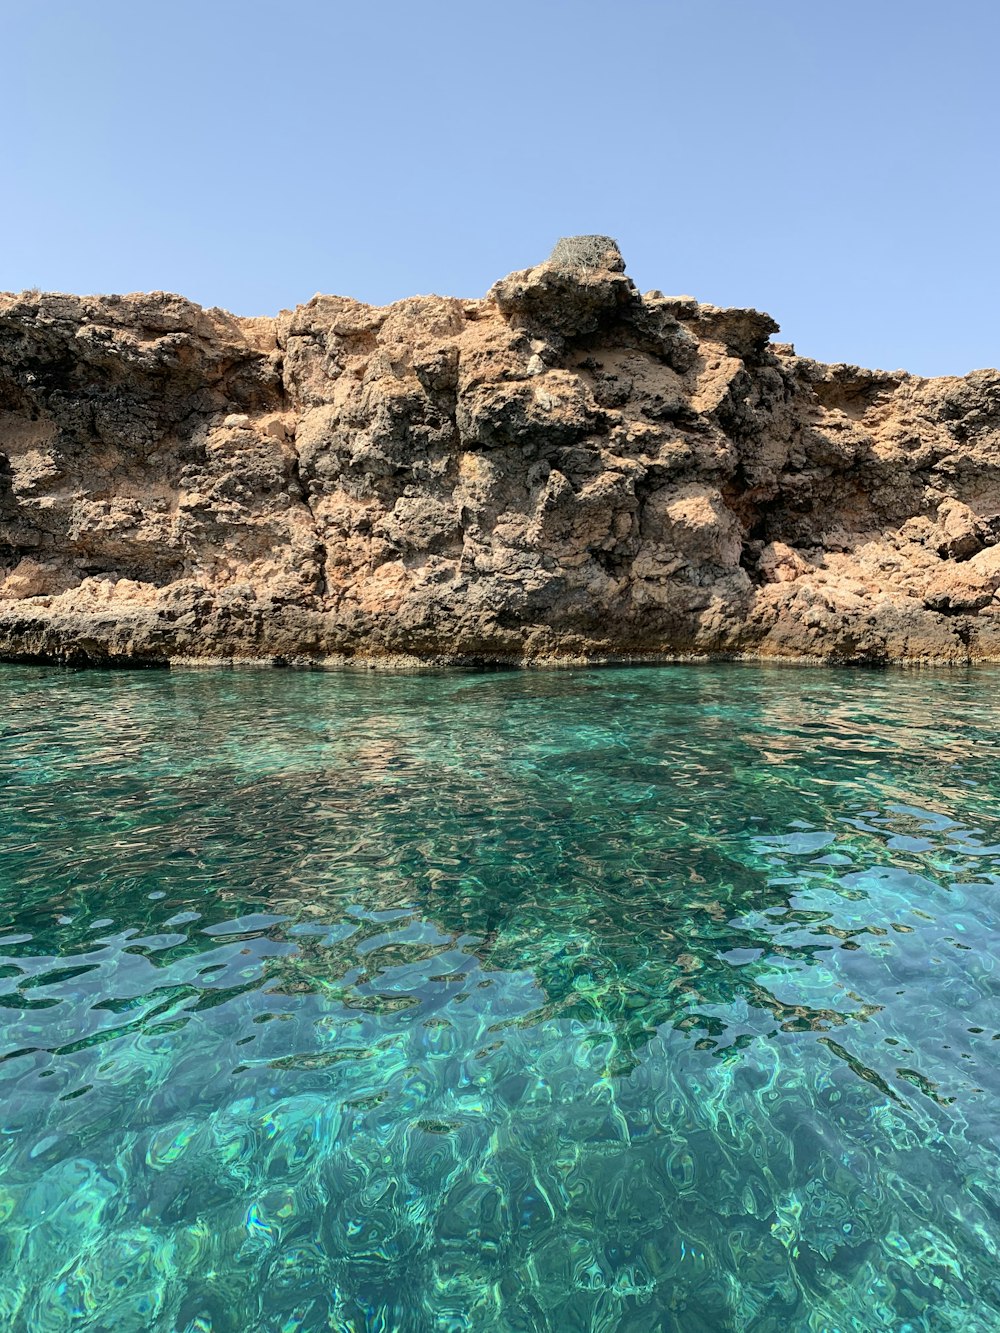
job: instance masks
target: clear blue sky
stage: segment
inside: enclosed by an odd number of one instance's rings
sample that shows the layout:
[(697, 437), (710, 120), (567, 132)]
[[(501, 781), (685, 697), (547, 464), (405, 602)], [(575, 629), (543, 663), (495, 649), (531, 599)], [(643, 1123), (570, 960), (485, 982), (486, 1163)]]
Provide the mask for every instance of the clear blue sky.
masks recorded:
[(325, 290), (381, 304), (417, 292), (480, 296), (499, 275), (540, 261), (563, 233), (606, 232), (618, 237), (636, 283), (721, 304), (750, 304), (771, 312), (800, 353), (938, 375), (1000, 364), (1000, 183), (1000, 7), (995, 0), (545, 0), (75, 0), (0, 0), (5, 125), (0, 153), (0, 287), (95, 292), (167, 289), (244, 314), (273, 313)]

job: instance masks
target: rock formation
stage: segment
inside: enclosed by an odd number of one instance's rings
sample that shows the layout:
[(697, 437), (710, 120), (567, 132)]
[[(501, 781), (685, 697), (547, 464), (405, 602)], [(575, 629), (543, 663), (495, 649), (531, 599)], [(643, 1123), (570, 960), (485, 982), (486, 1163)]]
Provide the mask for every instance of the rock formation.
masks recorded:
[(637, 291), (609, 237), (563, 240), (544, 265), (503, 278), (482, 300), (415, 297), (382, 309), (327, 295), (275, 318), (242, 319), (161, 293), (87, 298), (25, 293), (0, 297), (0, 656), (8, 659), (132, 663), (230, 659), (308, 665), (354, 660), (510, 661), (735, 655), (864, 662), (1000, 660), (1000, 372), (936, 379), (819, 364), (769, 340), (778, 328), (766, 314)]

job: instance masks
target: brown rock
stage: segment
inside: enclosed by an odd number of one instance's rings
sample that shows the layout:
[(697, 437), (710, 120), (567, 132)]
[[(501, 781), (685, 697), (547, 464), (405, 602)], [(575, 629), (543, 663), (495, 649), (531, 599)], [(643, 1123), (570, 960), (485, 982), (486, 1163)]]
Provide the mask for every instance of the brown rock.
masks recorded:
[(99, 298), (47, 295), (0, 296), (0, 656), (143, 663), (222, 658), (321, 663), (350, 659), (529, 660), (725, 654), (874, 662), (1000, 660), (1000, 372), (937, 380), (814, 363), (769, 340), (777, 325), (758, 311), (726, 310), (654, 291), (640, 297), (609, 237), (563, 241), (544, 264), (506, 277), (481, 301), (418, 297), (381, 309), (326, 295), (273, 319), (239, 319), (162, 293)]
[(793, 582), (809, 569), (809, 564), (800, 554), (784, 543), (780, 542), (770, 542), (762, 551), (757, 562), (757, 567), (763, 580), (768, 583), (782, 583)]
[(942, 502), (938, 512), (938, 551), (942, 556), (963, 559), (970, 557), (982, 548), (988, 536), (988, 528), (968, 505), (951, 497)]

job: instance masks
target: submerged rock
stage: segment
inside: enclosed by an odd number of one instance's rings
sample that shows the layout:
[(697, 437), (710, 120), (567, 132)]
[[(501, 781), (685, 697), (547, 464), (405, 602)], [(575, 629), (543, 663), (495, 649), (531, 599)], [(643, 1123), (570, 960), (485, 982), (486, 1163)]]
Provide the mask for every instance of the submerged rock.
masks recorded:
[(611, 237), (565, 238), (543, 265), (505, 277), (480, 301), (416, 297), (382, 309), (327, 295), (275, 318), (242, 319), (161, 293), (112, 297), (0, 296), (0, 656), (128, 663), (226, 659), (320, 663), (350, 658), (521, 661), (721, 654), (855, 661), (1000, 659), (1000, 372), (936, 379), (818, 364), (769, 339), (778, 326), (760, 311), (728, 310), (634, 288)]

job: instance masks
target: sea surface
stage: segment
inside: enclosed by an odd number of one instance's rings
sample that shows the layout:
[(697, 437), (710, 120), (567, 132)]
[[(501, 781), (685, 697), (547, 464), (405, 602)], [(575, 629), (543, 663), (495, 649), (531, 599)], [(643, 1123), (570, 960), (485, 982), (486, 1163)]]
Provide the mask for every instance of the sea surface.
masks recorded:
[(0, 667), (0, 1328), (18, 1333), (320, 1333), (542, 1332), (647, 1333), (997, 1333), (1000, 1317), (1000, 672), (878, 672), (726, 665), (480, 674), (69, 671)]

